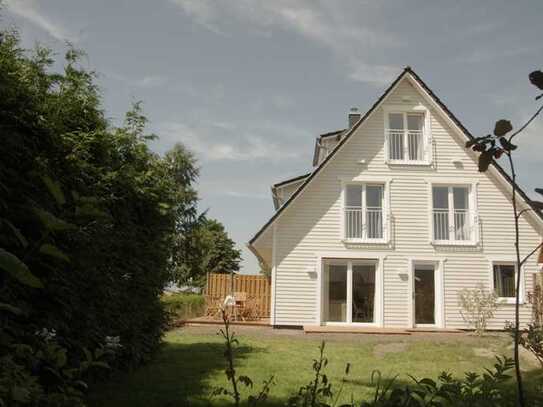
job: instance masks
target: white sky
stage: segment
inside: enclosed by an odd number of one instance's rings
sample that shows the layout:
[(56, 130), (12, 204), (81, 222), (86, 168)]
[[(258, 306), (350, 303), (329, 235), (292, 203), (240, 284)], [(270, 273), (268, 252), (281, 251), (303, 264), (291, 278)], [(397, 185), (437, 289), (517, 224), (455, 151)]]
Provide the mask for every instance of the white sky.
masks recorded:
[[(23, 44), (29, 48), (37, 41), (49, 45), (61, 57), (67, 40), (89, 53), (85, 63), (100, 74), (100, 82), (108, 115), (115, 122), (121, 119), (132, 101), (143, 100), (151, 130), (161, 137), (152, 147), (161, 153), (180, 140), (196, 153), (202, 170), (199, 184), (200, 208), (224, 223), (231, 236), (243, 250), (245, 273), (257, 272), (257, 262), (244, 245), (273, 212), (269, 185), (310, 170), (315, 135), (347, 126), (347, 110), (355, 105), (365, 112), (403, 67), (410, 64), (474, 135), (490, 133), (497, 118), (509, 118), (516, 126), (536, 110), (535, 89), (528, 83), (527, 73), (543, 67), (543, 44), (541, 40), (542, 1), (424, 1), (200, 0), (5, 0), (0, 22), (4, 28), (15, 25), (22, 31)], [(520, 140), (519, 177), (527, 192), (542, 186), (543, 119), (539, 119)]]

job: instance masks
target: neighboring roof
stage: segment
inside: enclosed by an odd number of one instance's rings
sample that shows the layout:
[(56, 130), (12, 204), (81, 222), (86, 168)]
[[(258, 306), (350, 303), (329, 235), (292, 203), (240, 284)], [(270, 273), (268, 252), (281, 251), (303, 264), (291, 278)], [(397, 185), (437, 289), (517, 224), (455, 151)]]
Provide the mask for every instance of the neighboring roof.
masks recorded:
[(337, 130), (321, 134), (320, 136), (319, 134), (319, 138), (324, 138), (332, 136), (336, 136), (346, 131), (348, 129), (339, 129), (341, 130)]
[[(258, 238), (281, 214), (289, 205), (305, 188), (327, 163), (347, 141), (352, 135), (380, 104), (403, 78), (409, 73), (415, 80), (443, 110), (447, 115), (462, 131), (469, 140), (474, 139), (474, 137), (453, 114), (413, 70), (408, 65), (402, 72), (389, 86), (365, 114), (347, 131), (345, 135), (330, 153), (312, 172), (303, 183), (258, 231), (249, 242), (251, 246)], [(492, 164), (512, 186), (513, 182), (508, 173), (493, 159)], [(526, 194), (517, 183), (517, 190), (526, 203), (533, 208), (531, 201)], [(533, 212), (537, 214), (542, 221), (543, 219), (543, 214), (538, 211), (534, 208)]]
[(318, 157), (319, 145), (320, 141), (324, 138), (335, 137), (340, 136), (348, 129), (340, 129), (342, 130), (338, 130), (322, 134), (317, 137), (315, 141), (314, 155), (313, 158), (313, 166), (316, 166), (318, 162)]
[(276, 192), (275, 192), (277, 188), (280, 188), (288, 185), (294, 183), (302, 181), (310, 175), (310, 173), (306, 174), (291, 178), (272, 185), (271, 190), (273, 203), (276, 210), (281, 206), (277, 197)]
[(273, 188), (281, 187), (282, 186), (298, 181), (302, 180), (308, 177), (311, 173), (307, 173), (307, 174), (302, 175), (291, 178), (280, 182), (273, 185)]

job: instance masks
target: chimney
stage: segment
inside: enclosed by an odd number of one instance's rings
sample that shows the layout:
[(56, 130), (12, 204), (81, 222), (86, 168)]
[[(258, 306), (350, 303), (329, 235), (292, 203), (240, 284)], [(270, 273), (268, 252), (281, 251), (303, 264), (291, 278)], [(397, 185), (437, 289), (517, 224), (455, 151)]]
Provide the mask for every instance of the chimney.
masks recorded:
[(357, 107), (352, 107), (348, 115), (348, 119), (349, 129), (353, 127), (358, 121), (361, 117), (361, 113), (359, 111)]

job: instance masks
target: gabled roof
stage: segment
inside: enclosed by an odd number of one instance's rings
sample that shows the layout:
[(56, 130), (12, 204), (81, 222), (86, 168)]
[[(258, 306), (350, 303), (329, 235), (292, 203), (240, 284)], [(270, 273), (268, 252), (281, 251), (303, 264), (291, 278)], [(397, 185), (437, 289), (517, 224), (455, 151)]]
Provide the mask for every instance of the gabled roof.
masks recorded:
[[(402, 72), (389, 86), (371, 107), (345, 134), (340, 141), (330, 153), (311, 173), (300, 186), (280, 208), (273, 215), (260, 229), (249, 242), (249, 246), (253, 244), (262, 234), (283, 212), (289, 205), (306, 187), (350, 138), (354, 133), (377, 108), (403, 78), (409, 75), (425, 90), (435, 103), (443, 110), (450, 120), (454, 122), (469, 141), (475, 138), (435, 94), (411, 68), (407, 65)], [(517, 183), (517, 190), (522, 198), (528, 205), (534, 209), (533, 211), (543, 222), (543, 214), (536, 210), (533, 206), (530, 199)], [(492, 164), (508, 183), (512, 185), (513, 181), (507, 172), (493, 159)]]

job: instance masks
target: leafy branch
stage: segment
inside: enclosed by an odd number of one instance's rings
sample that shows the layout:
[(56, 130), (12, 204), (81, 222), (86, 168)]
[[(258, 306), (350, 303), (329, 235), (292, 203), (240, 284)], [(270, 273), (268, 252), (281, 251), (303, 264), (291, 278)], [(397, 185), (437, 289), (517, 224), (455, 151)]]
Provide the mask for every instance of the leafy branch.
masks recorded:
[[(522, 214), (533, 208), (518, 210), (517, 196), (519, 189), (516, 181), (517, 175), (512, 153), (517, 150), (518, 146), (512, 143), (513, 139), (520, 134), (539, 116), (543, 109), (543, 104), (535, 112), (517, 131), (512, 132), (513, 127), (510, 121), (504, 119), (496, 121), (493, 134), (475, 138), (466, 142), (466, 147), (480, 153), (478, 161), (479, 172), (486, 172), (494, 159), (499, 159), (505, 154), (509, 163), (512, 185), (512, 201), (515, 231), (515, 245), (517, 271), (515, 289), (515, 322), (513, 331), (514, 341), (514, 353), (515, 373), (517, 385), (517, 405), (521, 407), (525, 406), (522, 377), (520, 369), (519, 351), (520, 335), (520, 323), (519, 312), (520, 304), (521, 268), (525, 263), (543, 245), (540, 244), (521, 260), (520, 235), (519, 221)], [(529, 74), (529, 81), (540, 90), (543, 90), (543, 71), (535, 71)], [(543, 95), (541, 94), (534, 99), (539, 100)]]

